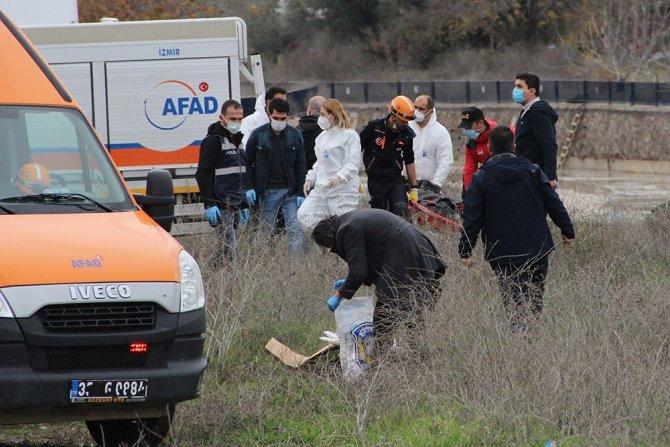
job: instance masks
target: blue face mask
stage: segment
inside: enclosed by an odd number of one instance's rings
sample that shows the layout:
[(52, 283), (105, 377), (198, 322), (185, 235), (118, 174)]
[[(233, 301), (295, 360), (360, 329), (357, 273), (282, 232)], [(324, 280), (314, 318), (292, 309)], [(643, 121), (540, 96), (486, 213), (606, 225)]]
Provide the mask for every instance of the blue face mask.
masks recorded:
[(477, 131), (470, 129), (465, 129), (464, 132), (465, 135), (468, 139), (475, 140), (477, 139), (481, 131)]
[(524, 95), (523, 90), (517, 87), (516, 86), (513, 90), (512, 95), (514, 102), (521, 104), (524, 100)]

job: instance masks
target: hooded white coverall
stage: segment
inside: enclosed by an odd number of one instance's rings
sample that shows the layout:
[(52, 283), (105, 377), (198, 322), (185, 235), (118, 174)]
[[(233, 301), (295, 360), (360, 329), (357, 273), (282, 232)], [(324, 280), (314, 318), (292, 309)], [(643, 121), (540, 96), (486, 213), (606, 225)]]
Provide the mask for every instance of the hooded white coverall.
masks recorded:
[(436, 116), (437, 114), (435, 110), (430, 117), (430, 122), (423, 129), (414, 121), (410, 121), (409, 125), (416, 135), (413, 141), (413, 146), (417, 178), (417, 181), (426, 180), (440, 187), (444, 185), (453, 162), (453, 151), (451, 138), (449, 132), (443, 125), (438, 122)]
[[(333, 215), (341, 215), (358, 208), (359, 184), (359, 173), (361, 157), (361, 149), (360, 138), (356, 131), (338, 126), (329, 128), (321, 133), (315, 140), (315, 152), (317, 160), (311, 169), (307, 174), (306, 179), (312, 183), (313, 188), (298, 210), (298, 219), (305, 230), (312, 230), (320, 220)], [(343, 181), (334, 188), (327, 185), (334, 176), (340, 177)]]
[(245, 149), (246, 145), (252, 132), (259, 127), (270, 122), (270, 120), (265, 109), (266, 104), (265, 101), (265, 93), (263, 93), (257, 97), (255, 105), (255, 112), (247, 117), (243, 118), (240, 130), (243, 135), (242, 144)]

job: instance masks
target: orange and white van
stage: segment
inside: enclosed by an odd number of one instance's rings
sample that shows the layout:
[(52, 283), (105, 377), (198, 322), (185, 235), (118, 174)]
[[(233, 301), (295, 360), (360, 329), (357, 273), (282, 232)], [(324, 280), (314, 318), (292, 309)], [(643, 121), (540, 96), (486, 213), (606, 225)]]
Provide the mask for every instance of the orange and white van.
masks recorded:
[(132, 444), (141, 436), (155, 445), (166, 434), (175, 403), (197, 397), (206, 363), (203, 353), (205, 330), (205, 297), (198, 263), (168, 233), (173, 218), (174, 198), (171, 174), (156, 169), (148, 174), (146, 195), (133, 197), (99, 137), (72, 97), (22, 32), (0, 10), (0, 235), (0, 424), (84, 420), (96, 442), (107, 445)]

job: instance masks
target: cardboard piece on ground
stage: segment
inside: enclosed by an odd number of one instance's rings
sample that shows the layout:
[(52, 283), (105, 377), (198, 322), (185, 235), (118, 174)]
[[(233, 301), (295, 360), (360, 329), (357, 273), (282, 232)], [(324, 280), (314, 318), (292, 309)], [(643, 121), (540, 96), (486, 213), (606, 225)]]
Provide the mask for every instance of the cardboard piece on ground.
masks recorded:
[(294, 368), (298, 368), (309, 363), (313, 360), (339, 346), (330, 343), (317, 351), (308, 357), (297, 353), (274, 338), (274, 337), (269, 340), (265, 346), (265, 349), (285, 364)]

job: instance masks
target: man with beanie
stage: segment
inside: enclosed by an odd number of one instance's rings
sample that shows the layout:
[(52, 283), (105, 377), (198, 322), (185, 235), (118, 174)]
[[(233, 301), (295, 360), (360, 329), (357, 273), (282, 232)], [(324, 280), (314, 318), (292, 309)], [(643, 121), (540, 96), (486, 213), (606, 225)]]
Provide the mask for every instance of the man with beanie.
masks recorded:
[(503, 302), (511, 317), (512, 327), (521, 329), (526, 326), (529, 317), (537, 318), (541, 312), (545, 280), (548, 272), (548, 255), (555, 248), (546, 219), (547, 214), (560, 229), (564, 243), (568, 246), (575, 238), (572, 222), (558, 195), (551, 186), (547, 177), (538, 166), (513, 153), (514, 147), (514, 135), (508, 126), (499, 126), (490, 131), (490, 146), (493, 154), (474, 176), (466, 196), (459, 252), (461, 258), (466, 265), (473, 265), (472, 252), (480, 232), (484, 246), (484, 259), (489, 262), (499, 281)]
[(403, 323), (411, 328), (420, 321), (423, 309), (433, 307), (439, 295), (439, 282), (445, 271), (445, 265), (433, 243), (409, 222), (385, 210), (373, 209), (361, 209), (346, 213), (341, 216), (332, 216), (319, 222), (311, 235), (318, 245), (328, 248), (348, 264), (347, 277), (336, 282), (336, 290), (327, 302), (329, 309), (334, 312), (342, 299), (350, 299), (362, 285), (375, 285), (376, 302), (373, 319), (376, 337), (382, 336), (382, 341), (393, 333), (396, 324)]

